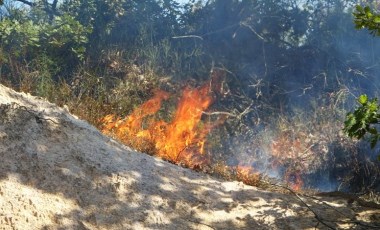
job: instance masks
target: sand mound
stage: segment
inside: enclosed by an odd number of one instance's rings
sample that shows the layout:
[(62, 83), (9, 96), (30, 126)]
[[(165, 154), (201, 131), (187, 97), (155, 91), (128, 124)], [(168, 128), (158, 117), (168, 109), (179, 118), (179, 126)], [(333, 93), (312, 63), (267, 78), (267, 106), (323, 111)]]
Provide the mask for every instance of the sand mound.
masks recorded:
[(138, 153), (103, 135), (93, 127), (69, 114), (66, 110), (32, 96), (18, 93), (0, 85), (0, 229), (7, 229), (315, 229), (324, 229), (328, 226), (335, 228), (345, 228), (356, 227), (364, 229), (376, 225), (380, 218), (379, 210), (359, 206), (354, 202), (343, 199), (331, 198), (316, 199), (268, 192), (236, 182), (226, 182), (186, 169), (176, 166), (144, 154)]

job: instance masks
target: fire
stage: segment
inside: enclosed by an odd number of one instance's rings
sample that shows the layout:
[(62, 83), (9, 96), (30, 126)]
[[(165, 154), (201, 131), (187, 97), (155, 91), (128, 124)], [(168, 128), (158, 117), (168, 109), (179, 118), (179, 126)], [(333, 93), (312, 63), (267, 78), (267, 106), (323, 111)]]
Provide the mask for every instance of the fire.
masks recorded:
[(156, 114), (162, 106), (162, 102), (170, 97), (169, 93), (161, 90), (156, 90), (153, 97), (135, 110), (130, 115), (123, 119), (114, 115), (108, 115), (102, 119), (103, 129), (104, 133), (113, 135), (120, 140), (138, 149), (158, 156), (166, 160), (176, 163), (180, 163), (192, 168), (200, 167), (209, 163), (210, 159), (205, 149), (206, 136), (217, 123), (211, 124), (204, 123), (201, 119), (203, 114), (210, 106), (214, 101), (213, 89), (215, 91), (215, 76), (211, 80), (202, 86), (197, 88), (186, 87), (178, 103), (176, 111), (172, 120), (170, 123), (161, 120), (157, 122), (152, 115)]
[(129, 116), (123, 119), (114, 115), (108, 115), (104, 117), (101, 121), (103, 126), (102, 132), (109, 135), (113, 135), (120, 140), (135, 147), (140, 150), (148, 150), (143, 148), (148, 146), (147, 145), (150, 140), (150, 133), (142, 129), (143, 123), (143, 119), (149, 115), (155, 114), (160, 108), (163, 100), (167, 100), (169, 97), (168, 93), (160, 90), (156, 90), (153, 97), (138, 108), (133, 111)]
[(209, 91), (209, 85), (205, 83), (202, 87), (194, 89), (190, 88), (186, 88), (183, 93), (182, 97), (179, 102), (173, 121), (169, 124), (165, 124), (165, 132), (155, 138), (156, 148), (158, 151), (157, 155), (165, 159), (175, 162), (183, 162), (186, 164), (193, 164), (196, 162), (191, 162), (194, 157), (204, 156), (205, 154), (204, 149), (205, 139), (211, 128), (206, 125), (200, 128), (202, 113), (211, 105), (214, 100)]
[[(134, 110), (129, 116), (122, 118), (112, 114), (106, 116), (101, 120), (103, 132), (116, 138), (140, 151), (155, 155), (171, 162), (184, 165), (191, 168), (201, 168), (211, 163), (211, 157), (206, 150), (206, 144), (207, 136), (214, 127), (224, 122), (225, 117), (221, 117), (215, 121), (206, 123), (202, 119), (203, 114), (208, 110), (215, 100), (215, 95), (222, 95), (222, 85), (220, 82), (221, 72), (213, 72), (211, 80), (201, 86), (196, 88), (188, 86), (184, 88), (171, 121), (157, 120), (157, 114), (160, 110), (164, 101), (169, 99), (172, 96), (167, 92), (160, 90), (154, 90), (153, 97)], [(271, 143), (272, 165), (273, 169), (277, 167), (287, 167), (283, 176), (293, 190), (297, 190), (301, 189), (303, 185), (301, 174), (301, 169), (297, 171), (292, 162), (296, 159), (302, 159), (309, 148), (304, 142), (302, 134), (293, 139), (288, 133), (284, 133)], [(228, 166), (227, 171), (233, 172), (237, 179), (251, 185), (258, 185), (261, 179), (261, 174), (246, 162), (235, 166)]]
[(298, 169), (297, 171), (290, 171), (286, 172), (284, 177), (285, 179), (285, 181), (287, 181), (291, 189), (296, 190), (294, 191), (299, 191), (303, 186), (303, 181), (301, 177), (301, 173)]
[(260, 179), (260, 173), (255, 171), (253, 167), (244, 165), (238, 165), (236, 168), (237, 179), (245, 183), (246, 184), (252, 185), (256, 185), (259, 183)]
[(284, 179), (292, 189), (297, 191), (303, 188), (304, 183), (302, 179), (301, 172), (306, 170), (307, 166), (307, 159), (310, 158), (310, 148), (313, 147), (309, 145), (305, 134), (301, 132), (299, 133), (293, 133), (292, 135), (288, 132), (283, 132), (277, 137), (276, 141), (273, 141), (271, 147), (271, 152), (273, 160), (272, 165), (273, 168), (284, 167), (286, 168), (284, 175), (283, 174)]

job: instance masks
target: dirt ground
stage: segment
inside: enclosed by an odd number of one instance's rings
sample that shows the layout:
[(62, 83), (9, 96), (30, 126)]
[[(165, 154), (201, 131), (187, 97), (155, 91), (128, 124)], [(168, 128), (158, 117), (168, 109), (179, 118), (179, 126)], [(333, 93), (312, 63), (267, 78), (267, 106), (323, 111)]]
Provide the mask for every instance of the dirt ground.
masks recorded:
[(103, 135), (95, 128), (70, 114), (67, 110), (26, 94), (17, 93), (1, 85), (0, 87), (0, 229), (363, 229), (380, 228), (380, 209), (343, 197), (325, 197), (297, 195), (290, 195), (266, 191), (237, 182), (222, 181), (203, 174), (173, 165), (161, 160), (135, 151)]

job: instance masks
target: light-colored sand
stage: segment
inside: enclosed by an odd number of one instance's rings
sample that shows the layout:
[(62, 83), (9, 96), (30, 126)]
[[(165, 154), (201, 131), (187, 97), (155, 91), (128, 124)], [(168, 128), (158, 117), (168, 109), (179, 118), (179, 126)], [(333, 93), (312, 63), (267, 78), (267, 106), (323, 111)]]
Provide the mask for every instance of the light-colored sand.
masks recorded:
[[(317, 220), (312, 212), (295, 196), (281, 194), (265, 191), (236, 182), (228, 182), (170, 164), (150, 156), (136, 152), (103, 135), (93, 127), (69, 114), (66, 110), (32, 96), (18, 93), (0, 85), (0, 229), (316, 229), (327, 229), (324, 225)], [(329, 206), (319, 201), (303, 197), (304, 201), (329, 225), (335, 228), (364, 227), (350, 223), (342, 223), (358, 216), (363, 224), (374, 225), (380, 218), (380, 210), (352, 207), (344, 200), (328, 200)]]

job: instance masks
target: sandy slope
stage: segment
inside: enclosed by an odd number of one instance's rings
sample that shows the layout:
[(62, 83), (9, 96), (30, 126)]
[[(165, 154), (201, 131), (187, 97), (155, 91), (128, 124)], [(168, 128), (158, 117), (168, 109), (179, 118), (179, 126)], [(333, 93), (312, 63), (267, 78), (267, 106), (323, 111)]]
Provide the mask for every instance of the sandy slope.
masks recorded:
[[(295, 196), (286, 195), (268, 192), (236, 182), (221, 181), (193, 171), (176, 166), (144, 154), (138, 153), (103, 135), (93, 127), (71, 115), (65, 110), (47, 102), (28, 95), (17, 93), (0, 84), (0, 229), (315, 229), (323, 229), (327, 228), (315, 218), (314, 214)], [(328, 201), (330, 206), (314, 199), (302, 197), (325, 223), (335, 228), (355, 227), (364, 229), (369, 227), (342, 222), (356, 217), (363, 224), (375, 225), (380, 219), (380, 210), (356, 207), (355, 203), (349, 204), (344, 200)]]

